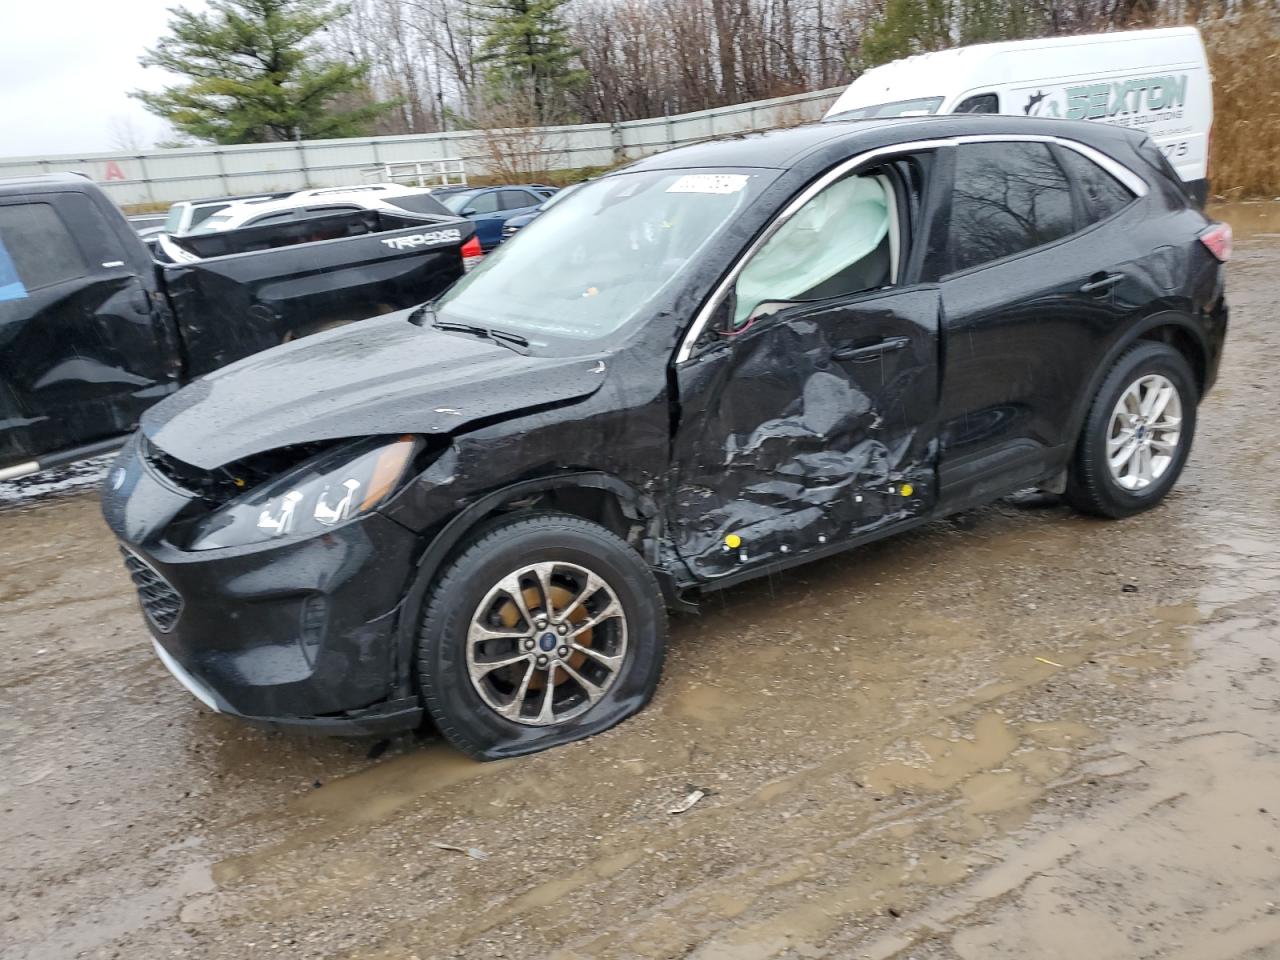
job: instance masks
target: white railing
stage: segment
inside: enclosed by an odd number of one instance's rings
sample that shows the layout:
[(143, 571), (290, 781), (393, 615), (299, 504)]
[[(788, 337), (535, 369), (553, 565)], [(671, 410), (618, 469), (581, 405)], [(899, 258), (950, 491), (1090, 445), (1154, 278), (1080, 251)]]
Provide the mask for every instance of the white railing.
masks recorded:
[(464, 161), (460, 159), (418, 160), (388, 163), (362, 168), (362, 179), (367, 183), (387, 182), (422, 187), (466, 185), (468, 181)]

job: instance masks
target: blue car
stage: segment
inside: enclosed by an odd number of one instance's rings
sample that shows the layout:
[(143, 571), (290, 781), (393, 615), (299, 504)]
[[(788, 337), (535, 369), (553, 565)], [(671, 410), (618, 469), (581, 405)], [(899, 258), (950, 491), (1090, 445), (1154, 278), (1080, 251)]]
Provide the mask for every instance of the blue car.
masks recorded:
[(559, 190), (531, 212), (508, 218), (502, 230), (502, 241), (505, 242), (521, 229), (530, 223), (552, 206), (571, 194), (584, 183), (589, 182), (585, 180)]
[(541, 185), (504, 185), (499, 186), (454, 190), (446, 192), (436, 190), (436, 196), (452, 213), (471, 219), (476, 225), (477, 236), (484, 251), (488, 252), (502, 242), (504, 225), (511, 218), (532, 213), (547, 199), (556, 192), (554, 188)]

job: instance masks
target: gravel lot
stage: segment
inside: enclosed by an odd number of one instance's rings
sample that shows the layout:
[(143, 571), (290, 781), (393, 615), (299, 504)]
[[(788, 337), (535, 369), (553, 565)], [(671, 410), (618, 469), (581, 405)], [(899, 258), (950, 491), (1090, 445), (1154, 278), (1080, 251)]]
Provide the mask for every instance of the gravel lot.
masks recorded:
[[(480, 766), (428, 739), (331, 741), (267, 734), (207, 712), (170, 678), (151, 653), (129, 583), (84, 477), (57, 490), (6, 488), (0, 520), (0, 956), (60, 960), (75, 957), (519, 958), (877, 958), (1261, 960), (1280, 956), (1280, 203), (1224, 210), (1238, 230), (1229, 283), (1233, 319), (1219, 385), (1202, 407), (1199, 437), (1183, 482), (1160, 510), (1117, 524), (1083, 518), (1058, 505), (1007, 502), (714, 598), (702, 617), (675, 620), (667, 675), (650, 709), (607, 735), (534, 757)], [(667, 812), (697, 788), (708, 795), (682, 815)]]

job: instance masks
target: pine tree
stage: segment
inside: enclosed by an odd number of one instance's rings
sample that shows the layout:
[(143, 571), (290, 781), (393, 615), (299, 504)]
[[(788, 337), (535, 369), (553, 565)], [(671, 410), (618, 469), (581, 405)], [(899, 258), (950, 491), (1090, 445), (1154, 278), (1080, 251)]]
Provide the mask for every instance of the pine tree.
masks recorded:
[(882, 18), (875, 22), (864, 37), (860, 52), (860, 67), (870, 67), (917, 53), (940, 49), (951, 45), (948, 22), (947, 0), (887, 0)]
[(483, 40), (477, 62), (487, 64), (490, 93), (498, 100), (525, 99), (529, 104), (535, 121), (545, 122), (568, 120), (567, 109), (572, 93), (586, 80), (586, 72), (576, 66), (579, 51), (570, 44), (561, 9), (569, 0), (474, 0), (472, 7), (476, 17), (484, 24)]
[(358, 101), (366, 93), (367, 64), (338, 62), (323, 56), (315, 35), (347, 11), (324, 0), (210, 0), (207, 12), (197, 13), (175, 7), (165, 36), (140, 59), (143, 66), (157, 66), (191, 80), (157, 92), (135, 91), (130, 95), (142, 101), (150, 111), (166, 119), (180, 134), (221, 144), (355, 136), (366, 132), (370, 122), (393, 104), (373, 102), (349, 109), (338, 106), (335, 100)]

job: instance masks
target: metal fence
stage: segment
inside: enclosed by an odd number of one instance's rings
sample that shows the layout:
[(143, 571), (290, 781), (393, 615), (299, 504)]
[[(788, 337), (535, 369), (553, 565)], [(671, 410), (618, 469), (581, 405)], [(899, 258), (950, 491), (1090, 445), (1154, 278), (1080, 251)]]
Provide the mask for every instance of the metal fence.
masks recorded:
[[(428, 134), (227, 146), (206, 146), (162, 150), (0, 159), (0, 179), (72, 170), (85, 173), (101, 185), (118, 204), (158, 203), (198, 197), (360, 184), (363, 170), (372, 167), (439, 160), (462, 160), (468, 173), (485, 174), (496, 142), (477, 131), (453, 131)], [(818, 120), (844, 89), (833, 89), (647, 120), (534, 128), (520, 135), (551, 169), (610, 165), (711, 137)]]

